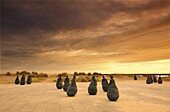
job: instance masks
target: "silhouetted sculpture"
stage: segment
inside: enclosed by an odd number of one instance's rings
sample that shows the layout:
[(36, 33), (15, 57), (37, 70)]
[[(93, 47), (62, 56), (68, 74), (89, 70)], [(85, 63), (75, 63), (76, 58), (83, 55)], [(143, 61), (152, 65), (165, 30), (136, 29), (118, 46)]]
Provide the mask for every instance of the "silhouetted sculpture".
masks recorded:
[(69, 86), (70, 85), (68, 76), (67, 76), (64, 81), (63, 90), (66, 91), (67, 91), (67, 89)]
[(137, 76), (135, 74), (134, 76), (134, 80), (137, 80)]
[(119, 97), (119, 92), (117, 87), (115, 81), (111, 75), (111, 78), (107, 92), (107, 96), (110, 101), (116, 101)]
[(32, 82), (32, 80), (31, 75), (28, 75), (27, 82), (27, 84), (31, 84)]
[(146, 80), (146, 84), (150, 84), (150, 80), (149, 82), (150, 78), (149, 80), (149, 75), (148, 75)]
[(157, 83), (157, 79), (156, 76), (152, 76), (154, 77), (154, 83)]
[(25, 77), (26, 76), (22, 75), (20, 83), (20, 85), (25, 85)]
[(91, 95), (96, 95), (97, 93), (97, 82), (94, 75), (93, 77), (92, 75), (92, 79), (90, 84), (88, 88), (88, 93)]
[(73, 78), (71, 82), (71, 83), (67, 89), (67, 95), (70, 96), (75, 96), (77, 92), (77, 86), (75, 80), (76, 76), (73, 76)]
[(102, 83), (102, 88), (104, 92), (107, 92), (109, 84), (108, 83), (107, 79), (103, 76)]
[(15, 80), (15, 84), (19, 84), (19, 77), (18, 74)]
[(151, 78), (149, 74), (147, 77), (146, 84), (151, 84)]
[(57, 89), (62, 89), (63, 84), (62, 83), (61, 75), (59, 75), (59, 79), (58, 77), (56, 84)]
[(163, 82), (161, 76), (162, 75), (159, 75), (158, 82), (158, 84), (162, 84)]

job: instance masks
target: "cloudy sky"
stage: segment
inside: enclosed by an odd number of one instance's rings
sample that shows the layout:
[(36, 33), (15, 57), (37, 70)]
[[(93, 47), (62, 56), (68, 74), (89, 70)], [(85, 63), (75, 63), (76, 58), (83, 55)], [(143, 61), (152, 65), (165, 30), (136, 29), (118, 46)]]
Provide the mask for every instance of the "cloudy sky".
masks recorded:
[(13, 72), (24, 70), (50, 73), (67, 72), (73, 73), (74, 71), (81, 72), (95, 72), (108, 73), (170, 73), (170, 5), (169, 0), (1, 0), (1, 73), (9, 71)]

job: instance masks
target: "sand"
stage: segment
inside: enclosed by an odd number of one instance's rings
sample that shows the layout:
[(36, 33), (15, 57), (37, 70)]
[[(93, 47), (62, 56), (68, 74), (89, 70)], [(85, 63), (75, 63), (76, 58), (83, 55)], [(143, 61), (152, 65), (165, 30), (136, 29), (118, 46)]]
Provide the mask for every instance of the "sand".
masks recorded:
[(108, 100), (105, 92), (103, 92), (100, 81), (97, 86), (98, 90), (97, 95), (93, 96), (89, 95), (87, 90), (89, 82), (84, 83), (80, 82), (77, 83), (78, 88), (78, 92), (75, 97), (67, 97), (66, 93), (62, 90), (57, 90), (54, 83), (34, 83), (30, 85), (23, 85), (25, 86), (10, 84), (0, 84), (0, 112), (170, 112), (169, 106), (170, 102), (170, 82), (165, 82), (161, 85), (157, 84), (153, 84), (149, 85), (145, 84), (145, 80), (133, 81), (135, 80), (116, 80), (118, 88), (120, 93), (120, 97), (117, 102), (112, 102)]

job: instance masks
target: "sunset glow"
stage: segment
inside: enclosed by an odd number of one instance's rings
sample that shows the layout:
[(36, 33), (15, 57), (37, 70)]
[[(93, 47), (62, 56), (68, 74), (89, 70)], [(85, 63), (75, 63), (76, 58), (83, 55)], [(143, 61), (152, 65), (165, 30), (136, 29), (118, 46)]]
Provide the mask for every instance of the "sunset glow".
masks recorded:
[(1, 73), (21, 71), (23, 70), (32, 71), (45, 72), (50, 74), (64, 72), (74, 73), (74, 71), (81, 72), (121, 73), (170, 73), (170, 23), (169, 0), (110, 0), (106, 1), (100, 0), (94, 0), (90, 1), (82, 0), (60, 1), (62, 0), (53, 1), (49, 0), (45, 1), (31, 1), (9, 0), (7, 1), (1, 1)]

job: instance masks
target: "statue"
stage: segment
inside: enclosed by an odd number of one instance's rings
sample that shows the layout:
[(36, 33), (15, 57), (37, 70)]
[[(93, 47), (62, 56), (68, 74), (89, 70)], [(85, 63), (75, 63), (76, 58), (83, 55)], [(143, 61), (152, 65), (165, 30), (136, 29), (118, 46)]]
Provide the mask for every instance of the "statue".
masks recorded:
[(67, 91), (67, 90), (69, 86), (70, 85), (68, 76), (67, 76), (64, 81), (63, 90), (66, 91)]
[(137, 80), (137, 76), (135, 74), (134, 76), (134, 80)]
[(102, 83), (102, 88), (104, 92), (107, 92), (109, 84), (108, 83), (107, 79), (103, 76)]
[(74, 74), (72, 81), (71, 82), (71, 83), (67, 89), (67, 95), (71, 97), (76, 95), (77, 91), (77, 86), (75, 81), (76, 77)]
[(93, 77), (92, 75), (92, 79), (90, 84), (88, 88), (88, 93), (91, 95), (96, 95), (97, 93), (97, 82), (94, 75)]
[(18, 74), (15, 80), (15, 84), (19, 84), (19, 77)]
[(151, 84), (152, 80), (151, 82), (151, 78), (149, 74), (147, 77), (146, 84)]
[(111, 75), (111, 78), (107, 92), (107, 96), (110, 101), (117, 101), (117, 100), (119, 97), (119, 91), (116, 85), (115, 81)]
[(158, 84), (162, 84), (163, 82), (161, 76), (162, 75), (159, 75), (158, 82)]
[(27, 84), (31, 84), (32, 82), (32, 80), (31, 75), (28, 75), (27, 82)]
[(157, 83), (157, 79), (156, 76), (152, 76), (154, 77), (154, 83)]
[(25, 77), (26, 76), (22, 75), (20, 83), (20, 85), (25, 85)]
[(56, 82), (56, 86), (58, 89), (62, 89), (63, 84), (62, 83), (61, 75), (59, 75), (59, 77)]

